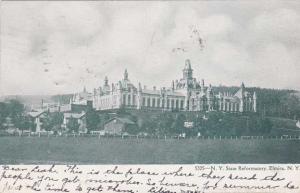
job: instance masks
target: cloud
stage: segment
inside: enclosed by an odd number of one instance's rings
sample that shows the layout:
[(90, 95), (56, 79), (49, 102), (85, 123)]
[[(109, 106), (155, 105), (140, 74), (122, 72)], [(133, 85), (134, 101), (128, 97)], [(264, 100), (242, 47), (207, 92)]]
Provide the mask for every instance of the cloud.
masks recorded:
[[(231, 2), (225, 3), (207, 2), (113, 2), (4, 2), (2, 8), (1, 36), (2, 42), (1, 62), (2, 66), (2, 89), (8, 94), (25, 93), (29, 94), (50, 93), (69, 93), (81, 90), (85, 84), (90, 90), (103, 84), (104, 76), (108, 75), (110, 83), (121, 79), (126, 67), (129, 72), (129, 77), (134, 83), (141, 82), (146, 85), (169, 86), (172, 79), (180, 79), (185, 59), (191, 59), (195, 77), (199, 79), (204, 78), (213, 84), (239, 85), (243, 80), (247, 85), (254, 86), (289, 88), (299, 88), (297, 72), (299, 72), (299, 45), (300, 30), (298, 24), (300, 7), (293, 4), (285, 4), (278, 2), (261, 4), (256, 2)], [(199, 37), (203, 40), (204, 49), (199, 45)], [(181, 48), (184, 50), (173, 51), (174, 48)]]
[(266, 40), (273, 41), (282, 41), (288, 44), (297, 43), (299, 46), (300, 42), (300, 38), (299, 36), (300, 30), (300, 26), (296, 24), (300, 22), (300, 17), (298, 13), (294, 10), (292, 9), (282, 8), (269, 12), (263, 13), (259, 15), (255, 18), (250, 26), (254, 32), (255, 33), (257, 33), (257, 36)]

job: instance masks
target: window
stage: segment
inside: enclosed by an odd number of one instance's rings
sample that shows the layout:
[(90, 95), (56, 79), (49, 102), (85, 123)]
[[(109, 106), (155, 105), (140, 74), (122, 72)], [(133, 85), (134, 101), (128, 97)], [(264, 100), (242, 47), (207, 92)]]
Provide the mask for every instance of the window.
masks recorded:
[(180, 108), (183, 109), (184, 107), (184, 101), (182, 99), (180, 103)]
[(143, 97), (142, 102), (142, 106), (146, 106), (146, 103), (145, 105), (146, 101), (145, 97)]
[(128, 103), (127, 101), (128, 105), (131, 105), (131, 97), (132, 96), (128, 95)]
[(133, 104), (131, 105), (136, 105), (136, 100), (135, 102), (136, 98), (136, 95), (133, 95)]
[(157, 99), (157, 107), (160, 107), (160, 99)]
[(165, 106), (165, 99), (162, 99), (162, 108), (166, 107)]
[(179, 103), (178, 105), (179, 101), (177, 99), (176, 102), (176, 107), (174, 108), (178, 109), (179, 107)]
[(171, 107), (170, 106), (170, 103), (169, 105), (170, 101), (171, 100), (167, 99), (167, 108)]
[(123, 95), (123, 104), (126, 105), (126, 95)]
[(174, 106), (174, 99), (171, 99), (171, 107), (173, 110)]
[(155, 107), (155, 98), (153, 98), (152, 101), (152, 107)]
[(150, 98), (148, 98), (147, 101), (147, 106), (150, 106)]

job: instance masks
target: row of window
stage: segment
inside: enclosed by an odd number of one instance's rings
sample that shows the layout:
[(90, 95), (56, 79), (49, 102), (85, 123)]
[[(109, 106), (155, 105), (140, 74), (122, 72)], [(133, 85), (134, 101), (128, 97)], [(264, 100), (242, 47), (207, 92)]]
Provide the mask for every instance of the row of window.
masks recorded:
[(166, 99), (168, 100), (157, 98), (149, 98), (143, 97), (142, 100), (142, 106), (148, 107), (152, 107), (172, 109), (183, 109), (184, 107), (184, 102), (183, 100), (175, 99)]
[(131, 105), (135, 106), (136, 104), (136, 95), (132, 95), (132, 97), (131, 99), (131, 95), (123, 95), (123, 102), (121, 102), (125, 105)]
[(234, 103), (226, 102), (225, 103), (221, 102), (219, 104), (219, 109), (225, 111), (239, 111), (239, 105), (238, 103)]
[(108, 108), (112, 106), (110, 105), (116, 105), (117, 100), (117, 96), (113, 96), (112, 101), (111, 98), (104, 98), (98, 99), (100, 104), (101, 108)]
[[(225, 111), (239, 111), (240, 106), (239, 103), (233, 103), (227, 102), (226, 101), (225, 106), (223, 102), (220, 102), (219, 105), (219, 109)], [(249, 111), (253, 110), (253, 106), (251, 102), (245, 104), (245, 109), (243, 110), (248, 111)]]
[[(143, 97), (142, 100), (142, 106), (147, 107), (161, 108), (182, 109), (184, 108), (184, 102), (183, 100), (175, 99), (166, 99), (168, 100), (157, 98)], [(123, 102), (121, 102), (125, 105), (133, 105), (133, 106), (137, 105), (136, 102), (136, 95), (123, 95)]]

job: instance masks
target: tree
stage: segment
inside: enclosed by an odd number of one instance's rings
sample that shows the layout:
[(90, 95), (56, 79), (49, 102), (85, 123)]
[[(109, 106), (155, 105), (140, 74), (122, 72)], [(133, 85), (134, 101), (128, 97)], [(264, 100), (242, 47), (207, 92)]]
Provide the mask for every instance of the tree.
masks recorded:
[(171, 129), (175, 132), (173, 133), (179, 134), (184, 132), (185, 131), (184, 127), (184, 123), (186, 120), (186, 116), (183, 114), (178, 114), (176, 117), (176, 118), (173, 125), (173, 129)]
[(24, 110), (24, 105), (22, 103), (15, 99), (12, 99), (8, 101), (7, 106), (8, 115), (11, 116), (12, 119), (16, 118), (18, 116), (23, 114), (25, 109)]
[(45, 117), (46, 118), (43, 118), (42, 128), (47, 131), (50, 131), (54, 129), (52, 128), (55, 128), (59, 130), (61, 127), (62, 122), (63, 124), (63, 114), (59, 112), (55, 112), (53, 113), (47, 113)]
[(63, 122), (63, 113), (59, 112), (53, 112), (55, 113), (51, 113), (50, 116), (51, 128), (52, 126), (51, 130), (52, 130), (57, 133), (57, 132), (62, 130), (61, 126)]
[(149, 134), (154, 134), (156, 129), (157, 129), (157, 120), (155, 116), (141, 117), (138, 118), (134, 116), (130, 117), (131, 120), (136, 123), (139, 129), (139, 131), (148, 133)]
[(63, 122), (63, 114), (60, 112), (55, 112), (51, 114), (50, 113), (50, 118), (52, 126), (58, 128), (60, 128)]
[(41, 127), (46, 131), (51, 131), (53, 127), (53, 126), (50, 115), (48, 113), (48, 115), (44, 117), (46, 118), (43, 118)]
[(269, 120), (271, 119), (265, 118), (261, 120), (261, 124), (260, 131), (262, 134), (269, 134), (273, 126), (272, 122)]
[(100, 122), (100, 118), (97, 113), (93, 110), (89, 110), (88, 112), (87, 110), (86, 117), (86, 126), (88, 130), (88, 131), (93, 130), (95, 130), (98, 126)]
[(3, 124), (5, 123), (5, 118), (8, 116), (7, 107), (6, 103), (0, 102), (0, 127), (1, 131), (3, 129), (5, 129)]
[(79, 124), (77, 119), (72, 117), (68, 120), (66, 127), (67, 125), (67, 127), (69, 130), (69, 132), (73, 132), (77, 133), (80, 125)]
[(23, 118), (25, 109), (24, 110), (24, 105), (17, 100), (15, 99), (10, 99), (6, 104), (5, 112), (6, 116), (7, 116), (11, 117), (12, 121), (13, 124), (17, 127), (22, 125)]
[(138, 133), (139, 131), (138, 126), (135, 124), (128, 124), (126, 125), (125, 126), (125, 130), (124, 131), (131, 134), (135, 134), (134, 135)]
[(15, 118), (15, 126), (21, 130), (23, 132), (24, 130), (28, 130), (34, 127), (34, 124), (30, 118), (26, 116), (19, 116)]
[(169, 134), (173, 132), (172, 124), (174, 121), (172, 115), (168, 113), (165, 113), (163, 114), (158, 118), (157, 125), (159, 129), (159, 134), (166, 135), (164, 134)]

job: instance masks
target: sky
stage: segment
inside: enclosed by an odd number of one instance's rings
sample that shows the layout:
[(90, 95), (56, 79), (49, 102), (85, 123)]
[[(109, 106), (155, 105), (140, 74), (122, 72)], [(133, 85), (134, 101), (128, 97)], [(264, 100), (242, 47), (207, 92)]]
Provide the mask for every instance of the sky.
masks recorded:
[(25, 1), (3, 1), (1, 7), (1, 63), (0, 90), (2, 95), (17, 94), (57, 94), (80, 92), (85, 85), (88, 91), (103, 85), (104, 77), (108, 77), (110, 84), (123, 78), (123, 72), (127, 68), (131, 82), (149, 86), (166, 87), (171, 86), (171, 81), (182, 78), (182, 71), (186, 59), (190, 59), (195, 76), (198, 80), (205, 79), (206, 84), (218, 85), (237, 86), (244, 82), (246, 87), (255, 87), (294, 89), (300, 90), (300, 2), (295, 0), (285, 1), (235, 1), (169, 1), (144, 1), (140, 2), (108, 1), (97, 2), (92, 0), (87, 2), (81, 1)]

